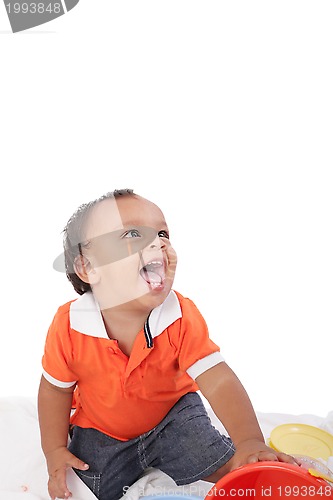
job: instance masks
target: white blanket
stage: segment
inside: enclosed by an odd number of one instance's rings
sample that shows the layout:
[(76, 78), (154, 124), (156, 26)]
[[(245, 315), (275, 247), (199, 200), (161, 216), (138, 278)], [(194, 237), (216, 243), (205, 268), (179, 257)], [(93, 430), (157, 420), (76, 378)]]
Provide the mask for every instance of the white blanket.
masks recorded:
[[(48, 477), (44, 457), (41, 449), (38, 423), (36, 402), (32, 399), (26, 398), (0, 398), (0, 442), (1, 446), (0, 461), (0, 500), (48, 500), (47, 483)], [(180, 493), (204, 498), (211, 487), (211, 483), (200, 481), (184, 487), (177, 487), (171, 478), (156, 469), (150, 469), (126, 493), (124, 500), (137, 500), (143, 496), (158, 494), (167, 494)], [(257, 413), (258, 419), (265, 437), (268, 438), (272, 429), (276, 426), (283, 423), (303, 423), (319, 427), (333, 434), (333, 410), (325, 418), (313, 415), (300, 415)], [(68, 485), (73, 494), (72, 500), (96, 500), (96, 498), (90, 491), (79, 479), (72, 470), (68, 470)], [(214, 425), (223, 431), (222, 427), (215, 415), (208, 409)]]

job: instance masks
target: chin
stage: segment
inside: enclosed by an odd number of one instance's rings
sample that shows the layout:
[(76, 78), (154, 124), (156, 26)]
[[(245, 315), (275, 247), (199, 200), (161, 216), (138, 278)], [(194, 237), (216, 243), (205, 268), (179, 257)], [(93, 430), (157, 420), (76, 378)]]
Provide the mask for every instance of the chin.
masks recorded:
[(143, 300), (149, 302), (151, 309), (155, 308), (162, 304), (170, 292), (171, 288), (171, 286), (164, 283), (163, 285), (151, 287), (150, 288), (148, 292), (143, 298)]

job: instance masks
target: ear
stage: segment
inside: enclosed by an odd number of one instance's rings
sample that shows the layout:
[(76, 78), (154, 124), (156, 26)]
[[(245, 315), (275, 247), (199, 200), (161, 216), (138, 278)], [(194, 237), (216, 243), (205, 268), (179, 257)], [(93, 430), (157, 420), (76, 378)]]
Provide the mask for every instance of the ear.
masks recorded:
[(93, 285), (99, 282), (99, 274), (96, 269), (95, 270), (88, 258), (82, 255), (78, 255), (74, 261), (74, 268), (75, 272), (80, 279), (84, 282)]

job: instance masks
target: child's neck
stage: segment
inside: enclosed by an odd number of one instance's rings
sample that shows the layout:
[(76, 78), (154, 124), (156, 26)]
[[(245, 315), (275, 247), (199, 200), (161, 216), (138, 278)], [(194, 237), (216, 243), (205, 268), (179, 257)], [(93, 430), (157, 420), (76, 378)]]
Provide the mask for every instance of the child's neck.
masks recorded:
[(120, 308), (110, 308), (112, 309), (103, 310), (102, 315), (107, 333), (110, 339), (114, 339), (118, 341), (118, 344), (121, 350), (129, 357), (136, 337), (136, 336), (143, 327), (149, 313), (144, 311), (131, 311)]

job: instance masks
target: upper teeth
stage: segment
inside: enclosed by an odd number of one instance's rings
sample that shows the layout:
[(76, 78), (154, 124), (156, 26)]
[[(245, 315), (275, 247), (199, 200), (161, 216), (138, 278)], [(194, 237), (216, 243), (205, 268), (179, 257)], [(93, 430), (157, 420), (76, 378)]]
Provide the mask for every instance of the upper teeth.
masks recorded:
[(156, 268), (159, 267), (163, 266), (163, 263), (160, 261), (152, 261), (148, 263), (143, 267), (146, 269)]

